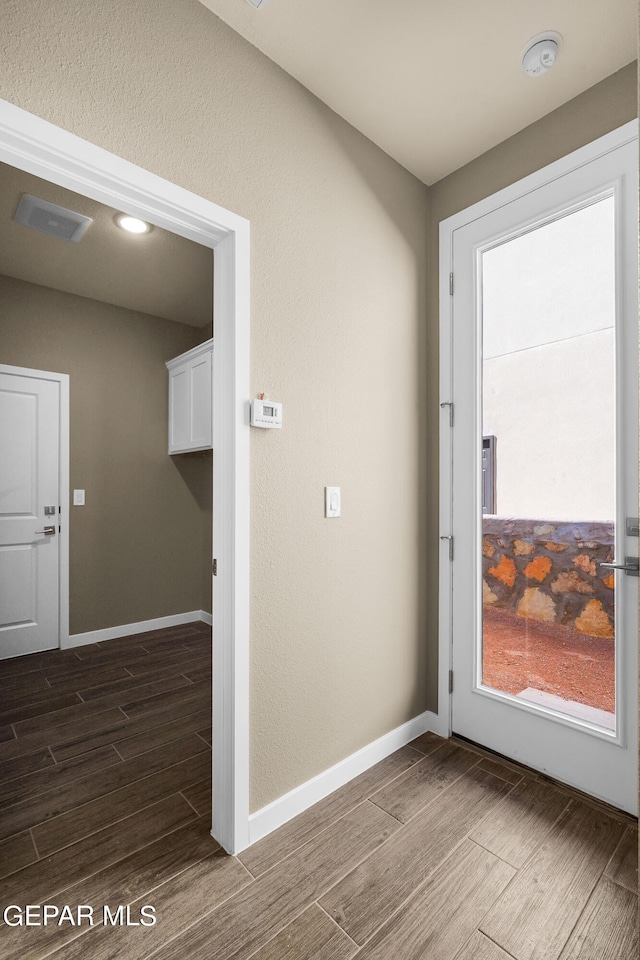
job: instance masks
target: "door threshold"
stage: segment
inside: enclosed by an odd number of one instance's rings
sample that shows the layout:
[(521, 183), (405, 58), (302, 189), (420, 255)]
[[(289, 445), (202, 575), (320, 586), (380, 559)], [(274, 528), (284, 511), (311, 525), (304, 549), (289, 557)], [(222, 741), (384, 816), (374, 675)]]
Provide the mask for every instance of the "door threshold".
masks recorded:
[(532, 776), (541, 781), (550, 785), (571, 798), (584, 803), (624, 822), (636, 825), (638, 824), (638, 818), (619, 808), (609, 804), (578, 789), (567, 785), (548, 775), (486, 747), (462, 735), (452, 732), (450, 739), (471, 750), (487, 758), (495, 758), (517, 772)]

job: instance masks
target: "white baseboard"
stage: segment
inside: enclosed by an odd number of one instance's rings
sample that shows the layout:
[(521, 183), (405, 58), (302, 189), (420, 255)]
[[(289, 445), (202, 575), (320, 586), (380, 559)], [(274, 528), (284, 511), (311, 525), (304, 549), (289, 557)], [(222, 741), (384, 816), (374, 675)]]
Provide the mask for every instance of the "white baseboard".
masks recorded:
[(125, 624), (79, 634), (72, 635), (61, 641), (61, 648), (66, 649), (107, 640), (125, 637), (145, 632), (177, 626), (196, 621), (201, 621), (212, 624), (212, 615), (202, 610), (196, 610), (135, 623)]
[(303, 784), (252, 814), (249, 819), (249, 845), (253, 844), (389, 755), (427, 731), (438, 732), (435, 727), (440, 726), (437, 714), (426, 711), (375, 741)]
[(199, 613), (199, 619), (208, 625), (212, 625), (213, 622), (212, 618), (212, 614), (208, 612), (200, 610)]
[(442, 713), (427, 712), (426, 716), (430, 717), (428, 730), (446, 739), (450, 737), (451, 733), (448, 720), (443, 711)]

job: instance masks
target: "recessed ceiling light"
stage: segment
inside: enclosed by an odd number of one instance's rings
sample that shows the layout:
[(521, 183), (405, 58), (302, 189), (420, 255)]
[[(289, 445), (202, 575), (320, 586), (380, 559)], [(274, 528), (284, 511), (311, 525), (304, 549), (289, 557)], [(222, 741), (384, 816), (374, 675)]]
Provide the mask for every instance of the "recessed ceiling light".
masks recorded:
[(116, 217), (116, 223), (124, 230), (133, 234), (144, 234), (150, 232), (151, 228), (151, 225), (140, 219), (127, 215), (120, 215)]

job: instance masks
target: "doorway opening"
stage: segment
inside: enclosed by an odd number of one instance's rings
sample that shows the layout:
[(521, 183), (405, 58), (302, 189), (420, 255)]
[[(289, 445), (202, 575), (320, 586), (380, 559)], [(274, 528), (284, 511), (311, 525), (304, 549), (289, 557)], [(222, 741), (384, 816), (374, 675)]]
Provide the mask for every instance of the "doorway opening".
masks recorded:
[[(29, 369), (55, 371), (71, 377), (71, 499), (68, 479), (58, 485), (56, 437), (59, 415), (51, 409), (49, 426), (18, 414), (28, 401), (25, 395), (7, 391), (5, 424), (13, 424), (14, 447), (2, 452), (5, 471), (13, 462), (20, 475), (2, 485), (30, 501), (19, 505), (3, 496), (2, 525), (25, 524), (25, 545), (3, 552), (5, 563), (15, 561), (2, 582), (15, 601), (22, 596), (22, 610), (8, 611), (0, 626), (0, 657), (53, 648), (90, 644), (192, 620), (212, 619), (212, 476), (210, 375), (206, 394), (198, 398), (198, 412), (208, 428), (208, 450), (169, 457), (166, 362), (212, 337), (213, 254), (210, 249), (156, 227), (141, 237), (120, 230), (117, 210), (0, 162), (0, 286), (5, 307), (1, 321), (4, 362)], [(16, 219), (25, 196), (85, 219), (86, 230), (76, 243), (24, 225)], [(64, 582), (59, 630), (55, 597), (43, 605), (49, 563), (56, 559), (58, 543)], [(45, 396), (32, 397), (38, 419), (48, 411)], [(69, 411), (58, 426), (68, 452)], [(38, 536), (54, 509), (55, 521), (51, 537)], [(28, 598), (38, 596), (38, 616), (30, 616)], [(39, 392), (44, 390), (52, 374), (44, 372)], [(36, 462), (41, 475), (28, 483)], [(37, 433), (28, 441), (30, 423)]]
[(0, 100), (0, 160), (216, 251), (216, 279), (213, 307), (217, 323), (213, 373), (213, 491), (214, 503), (213, 552), (217, 559), (218, 575), (213, 585), (214, 675), (213, 770), (213, 834), (228, 852), (237, 852), (248, 844), (248, 518), (249, 514), (248, 455), (249, 427), (243, 413), (248, 391), (249, 269), (249, 223), (234, 214), (149, 173), (6, 102)]

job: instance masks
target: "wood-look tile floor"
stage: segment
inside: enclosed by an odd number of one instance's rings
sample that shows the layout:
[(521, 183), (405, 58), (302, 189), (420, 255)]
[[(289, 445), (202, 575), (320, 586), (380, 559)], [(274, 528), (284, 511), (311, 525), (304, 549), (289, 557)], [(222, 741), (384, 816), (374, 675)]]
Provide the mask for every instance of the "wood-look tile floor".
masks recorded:
[[(210, 836), (210, 633), (201, 623), (60, 652), (55, 651), (0, 663), (0, 906), (28, 904), (93, 908), (94, 925), (8, 926), (0, 922), (0, 956), (5, 960), (117, 960), (351, 960), (636, 960), (638, 954), (637, 823), (470, 746), (425, 734), (235, 858), (224, 854)], [(130, 904), (130, 924), (137, 922), (143, 905), (155, 907), (156, 925), (102, 925), (103, 906), (116, 907)]]

